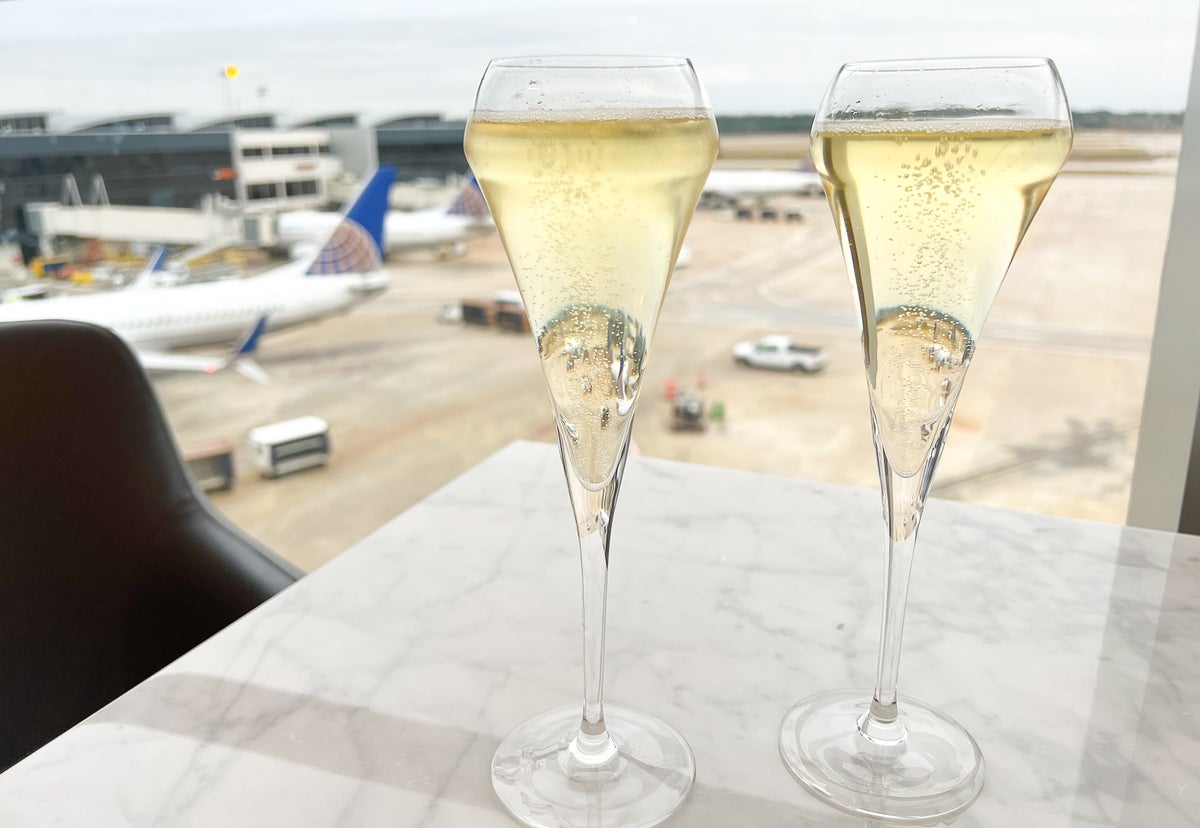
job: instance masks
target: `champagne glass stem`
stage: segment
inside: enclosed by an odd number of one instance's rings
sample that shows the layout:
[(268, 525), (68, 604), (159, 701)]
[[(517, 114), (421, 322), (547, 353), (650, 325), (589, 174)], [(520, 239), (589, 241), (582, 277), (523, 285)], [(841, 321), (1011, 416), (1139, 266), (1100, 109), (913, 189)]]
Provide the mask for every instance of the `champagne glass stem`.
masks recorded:
[(921, 465), (914, 474), (902, 475), (891, 464), (883, 447), (874, 410), (872, 416), (878, 465), (882, 488), (887, 550), (884, 595), (876, 684), (871, 704), (859, 725), (860, 731), (871, 740), (883, 743), (901, 742), (905, 737), (904, 727), (898, 716), (897, 688), (903, 629), (912, 566), (925, 499), (950, 426), (952, 410), (944, 412), (944, 421), (934, 429), (929, 449)]
[(603, 706), (603, 675), (610, 534), (613, 514), (628, 451), (629, 431), (625, 433), (615, 471), (607, 483), (598, 489), (584, 485), (568, 459), (571, 455), (567, 442), (573, 438), (560, 419), (558, 432), (567, 481), (577, 525), (581, 560), (584, 662), (584, 699), (580, 729), (570, 745), (571, 756), (585, 768), (593, 768), (615, 762), (618, 751), (606, 727)]
[[(916, 526), (920, 518), (920, 513), (906, 496), (912, 478), (905, 478), (890, 470), (885, 484), (886, 498), (885, 508), (887, 536), (887, 552), (884, 597), (876, 682), (869, 715), (872, 724), (882, 726), (898, 726), (896, 696), (903, 628), (911, 570), (917, 537)], [(887, 740), (893, 740), (903, 733), (897, 733)]]
[[(608, 532), (606, 526), (579, 538), (583, 581), (584, 702), (580, 732), (576, 740), (574, 752), (581, 761), (605, 761), (614, 748), (606, 728), (603, 709), (603, 669), (608, 571), (607, 563), (608, 545)], [(607, 516), (600, 512), (594, 519), (603, 526)]]

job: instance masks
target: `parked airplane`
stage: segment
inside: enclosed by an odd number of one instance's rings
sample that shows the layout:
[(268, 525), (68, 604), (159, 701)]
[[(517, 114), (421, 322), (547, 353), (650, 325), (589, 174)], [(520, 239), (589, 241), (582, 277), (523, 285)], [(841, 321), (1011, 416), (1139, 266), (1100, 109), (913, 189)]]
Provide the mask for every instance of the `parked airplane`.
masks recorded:
[[(472, 174), (457, 198), (448, 208), (440, 207), (411, 212), (389, 211), (384, 220), (384, 237), (387, 251), (401, 251), (421, 249), (437, 249), (448, 255), (459, 253), (466, 239), (494, 230), (495, 226), (478, 184)], [(328, 233), (337, 220), (336, 213), (313, 211), (293, 211), (279, 214), (276, 223), (276, 235), (281, 245), (290, 246), (316, 241)]]
[[(134, 289), (0, 305), (0, 322), (43, 319), (68, 319), (98, 324), (111, 329), (130, 344), (144, 367), (151, 370), (215, 372), (229, 364), (255, 379), (255, 367), (245, 362), (260, 334), (343, 312), (386, 289), (390, 282), (381, 262), (383, 221), (395, 169), (382, 166), (365, 182), (331, 231), (322, 247), (306, 257), (253, 277), (144, 290)], [(242, 337), (242, 343), (231, 357), (179, 355), (167, 352), (178, 347), (232, 343)], [(161, 264), (161, 252), (147, 266), (152, 269)]]
[(823, 189), (819, 176), (815, 172), (803, 170), (712, 170), (702, 191), (702, 197), (734, 201), (740, 198), (762, 198), (773, 195), (823, 195)]

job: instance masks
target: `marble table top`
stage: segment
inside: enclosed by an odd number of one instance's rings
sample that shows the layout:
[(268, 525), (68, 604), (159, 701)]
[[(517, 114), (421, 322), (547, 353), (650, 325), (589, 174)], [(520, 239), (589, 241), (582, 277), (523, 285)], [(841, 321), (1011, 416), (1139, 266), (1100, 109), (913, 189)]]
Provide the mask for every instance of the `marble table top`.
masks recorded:
[[(581, 699), (579, 568), (566, 492), (555, 448), (516, 442), (0, 776), (0, 826), (23, 826), (321, 826), (510, 826), (491, 789), (488, 764), (499, 739), (528, 716)], [(955, 826), (1122, 826), (1156, 828), (1200, 824), (1200, 538), (931, 501), (914, 570), (900, 691), (936, 705), (968, 727), (985, 753), (988, 776), (982, 795)], [(646, 459), (630, 460), (614, 526), (607, 671), (607, 697), (661, 716), (685, 733), (697, 756), (697, 786), (667, 826), (864, 826), (810, 798), (787, 774), (776, 749), (779, 720), (791, 703), (817, 690), (869, 686), (873, 681), (882, 575), (880, 503), (876, 492)]]

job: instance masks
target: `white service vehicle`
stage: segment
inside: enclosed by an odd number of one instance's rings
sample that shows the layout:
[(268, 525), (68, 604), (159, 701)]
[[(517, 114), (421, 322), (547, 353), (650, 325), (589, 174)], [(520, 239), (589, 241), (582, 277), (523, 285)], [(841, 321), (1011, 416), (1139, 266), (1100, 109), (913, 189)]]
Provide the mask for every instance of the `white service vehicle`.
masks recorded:
[(248, 442), (254, 453), (255, 463), (264, 476), (272, 478), (327, 464), (331, 451), (327, 421), (315, 416), (305, 416), (252, 429), (248, 435)]
[(758, 341), (740, 342), (733, 347), (733, 359), (739, 364), (762, 368), (812, 373), (824, 369), (828, 362), (828, 354), (825, 349), (819, 346), (798, 345), (790, 337), (783, 335), (770, 335), (761, 337)]

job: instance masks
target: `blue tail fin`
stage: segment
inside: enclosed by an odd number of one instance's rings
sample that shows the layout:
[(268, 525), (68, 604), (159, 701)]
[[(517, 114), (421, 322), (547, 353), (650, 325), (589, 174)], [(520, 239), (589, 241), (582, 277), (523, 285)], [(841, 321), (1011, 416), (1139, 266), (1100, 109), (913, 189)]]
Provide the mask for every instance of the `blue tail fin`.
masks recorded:
[(477, 218), (482, 218), (489, 215), (489, 208), (473, 173), (469, 173), (465, 186), (457, 198), (447, 211), (448, 215), (467, 215)]
[(150, 255), (145, 266), (145, 271), (152, 272), (161, 270), (166, 260), (167, 247), (163, 246), (158, 246)]
[(154, 274), (164, 269), (167, 251), (166, 246), (158, 246), (150, 254), (142, 271), (135, 277), (130, 286), (136, 288), (154, 287)]
[(384, 219), (388, 208), (388, 196), (395, 177), (394, 167), (380, 166), (362, 185), (343, 213), (342, 220), (306, 270), (306, 275), (322, 275), (371, 272), (382, 267)]

